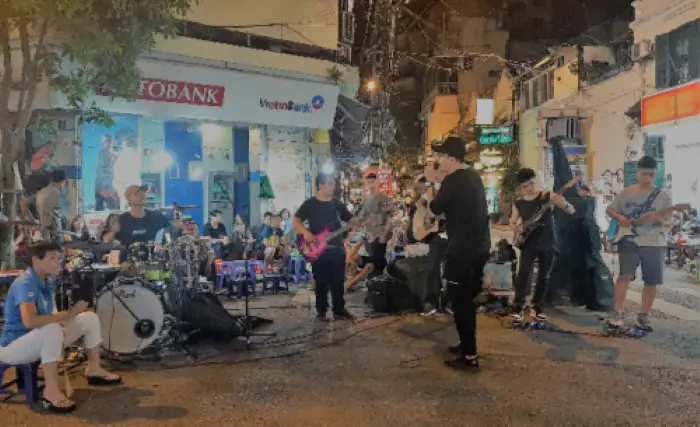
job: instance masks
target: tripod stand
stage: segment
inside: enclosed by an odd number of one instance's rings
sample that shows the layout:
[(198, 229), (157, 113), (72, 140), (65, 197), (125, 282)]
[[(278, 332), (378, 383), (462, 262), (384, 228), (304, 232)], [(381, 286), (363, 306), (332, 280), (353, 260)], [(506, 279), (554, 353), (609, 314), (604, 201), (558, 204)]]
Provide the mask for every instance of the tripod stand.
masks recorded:
[(253, 332), (253, 326), (251, 320), (249, 302), (250, 288), (254, 286), (250, 271), (249, 261), (245, 260), (245, 277), (241, 284), (241, 292), (244, 297), (244, 307), (245, 305), (244, 316), (238, 322), (242, 329), (242, 334), (245, 338), (246, 344), (246, 349), (250, 351), (251, 342), (251, 338), (256, 336), (269, 337), (276, 336), (276, 333), (270, 332)]

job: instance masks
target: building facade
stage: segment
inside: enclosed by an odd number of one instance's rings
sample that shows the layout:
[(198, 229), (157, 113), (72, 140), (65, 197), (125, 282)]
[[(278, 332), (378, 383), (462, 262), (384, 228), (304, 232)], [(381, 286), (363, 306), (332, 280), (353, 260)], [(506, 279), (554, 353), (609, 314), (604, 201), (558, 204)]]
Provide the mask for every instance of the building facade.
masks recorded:
[[(111, 114), (115, 127), (107, 128), (72, 123), (74, 145), (70, 161), (52, 161), (55, 166), (71, 170), (70, 176), (76, 178), (69, 203), (85, 214), (90, 222), (98, 222), (111, 211), (124, 209), (123, 190), (128, 185), (143, 183), (150, 185), (149, 206), (155, 208), (173, 203), (199, 206), (190, 214), (202, 226), (212, 209), (222, 210), (228, 226), (238, 213), (253, 225), (261, 222), (263, 211), (287, 209), (293, 212), (312, 191), (313, 180), (329, 141), (343, 102), (356, 96), (359, 85), (358, 69), (350, 66), (350, 46), (355, 33), (351, 1), (327, 1), (304, 0), (292, 3), (274, 0), (268, 2), (205, 0), (196, 5), (185, 20), (179, 24), (177, 38), (160, 40), (154, 51), (144, 55), (139, 64), (143, 77), (140, 95), (132, 102), (98, 93), (90, 101)], [(43, 108), (63, 109), (68, 107), (64, 97), (48, 90)], [(260, 198), (260, 181), (268, 178), (275, 196), (273, 200)], [(32, 153), (38, 152), (42, 141), (36, 141)]]

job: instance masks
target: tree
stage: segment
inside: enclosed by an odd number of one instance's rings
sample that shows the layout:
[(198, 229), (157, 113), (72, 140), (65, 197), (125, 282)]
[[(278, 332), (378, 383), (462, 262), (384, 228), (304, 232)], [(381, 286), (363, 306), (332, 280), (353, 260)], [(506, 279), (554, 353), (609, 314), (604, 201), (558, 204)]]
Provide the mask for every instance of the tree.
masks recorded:
[[(3, 71), (0, 82), (0, 189), (14, 189), (16, 184), (13, 162), (23, 163), (25, 132), (33, 117), (33, 106), (39, 86), (46, 83), (53, 89), (64, 94), (70, 106), (74, 108), (83, 121), (96, 121), (108, 125), (112, 123), (108, 115), (86, 101), (95, 91), (132, 99), (139, 91), (140, 77), (137, 61), (140, 55), (154, 47), (158, 36), (171, 36), (175, 34), (175, 23), (185, 15), (196, 0), (0, 0), (0, 51)], [(0, 268), (14, 265), (11, 227), (0, 225)], [(1, 208), (11, 218), (16, 212), (16, 197), (4, 195)]]

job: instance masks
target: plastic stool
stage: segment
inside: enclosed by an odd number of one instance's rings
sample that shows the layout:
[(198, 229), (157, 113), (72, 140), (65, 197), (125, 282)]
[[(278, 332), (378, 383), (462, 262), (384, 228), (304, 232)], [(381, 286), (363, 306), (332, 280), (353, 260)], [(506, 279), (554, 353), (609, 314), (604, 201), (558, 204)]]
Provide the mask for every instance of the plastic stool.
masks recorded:
[[(10, 369), (14, 368), (16, 371), (16, 378), (8, 383), (0, 384), (0, 395), (5, 395), (4, 402), (15, 396), (25, 395), (27, 403), (33, 403), (37, 401), (38, 397), (39, 387), (38, 383), (39, 381), (38, 375), (39, 361), (31, 364), (10, 365), (0, 362), (0, 382), (4, 378), (4, 374)], [(10, 389), (12, 386), (16, 386), (17, 390), (16, 392)]]

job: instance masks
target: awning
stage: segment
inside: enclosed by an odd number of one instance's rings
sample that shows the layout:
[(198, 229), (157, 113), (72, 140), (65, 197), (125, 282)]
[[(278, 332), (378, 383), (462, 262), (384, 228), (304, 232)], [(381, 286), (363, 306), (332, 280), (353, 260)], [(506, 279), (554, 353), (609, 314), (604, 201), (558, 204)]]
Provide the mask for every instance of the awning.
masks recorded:
[(331, 139), (334, 143), (337, 143), (346, 148), (358, 149), (362, 143), (363, 139), (363, 131), (365, 122), (369, 114), (369, 107), (357, 101), (339, 94), (334, 123), (332, 130)]
[(642, 109), (642, 101), (640, 100), (628, 109), (625, 113), (630, 119), (641, 119)]

